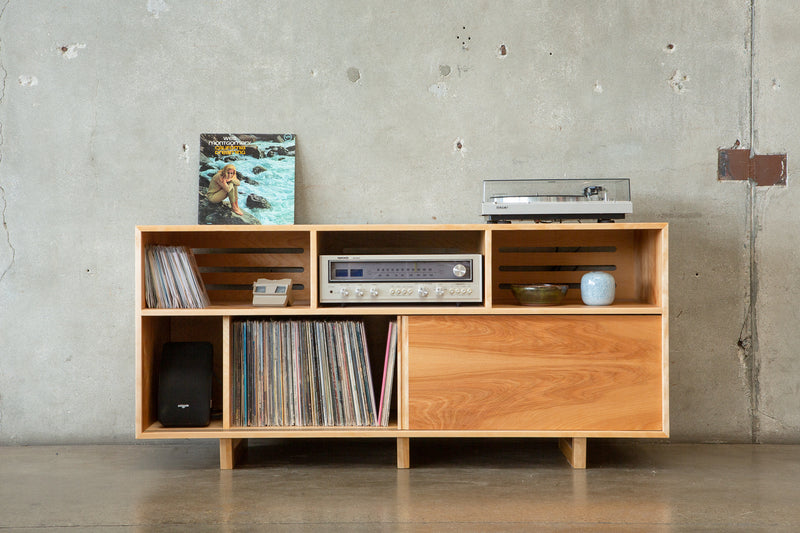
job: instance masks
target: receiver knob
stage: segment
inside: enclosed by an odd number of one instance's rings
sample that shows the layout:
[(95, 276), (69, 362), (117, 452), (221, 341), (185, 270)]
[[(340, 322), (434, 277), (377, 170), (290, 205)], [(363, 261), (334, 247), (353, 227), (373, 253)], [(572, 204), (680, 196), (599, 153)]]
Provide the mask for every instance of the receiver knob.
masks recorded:
[(379, 295), (379, 291), (377, 287), (374, 287), (370, 288), (370, 295), (374, 297), (376, 297)]
[(364, 296), (364, 292), (362, 288), (358, 287), (355, 290), (355, 295), (358, 297), (362, 297)]
[(464, 264), (456, 264), (453, 268), (453, 274), (457, 277), (461, 278), (462, 277), (466, 274), (467, 270)]
[(418, 294), (422, 297), (427, 297), (429, 293), (428, 289), (426, 287), (422, 286), (421, 285), (418, 289)]
[(345, 288), (341, 288), (340, 290), (340, 294), (345, 297), (349, 296), (350, 293), (349, 289)]
[(445, 290), (443, 287), (439, 286), (438, 285), (435, 289), (435, 292), (436, 296), (440, 297), (444, 296), (445, 292)]

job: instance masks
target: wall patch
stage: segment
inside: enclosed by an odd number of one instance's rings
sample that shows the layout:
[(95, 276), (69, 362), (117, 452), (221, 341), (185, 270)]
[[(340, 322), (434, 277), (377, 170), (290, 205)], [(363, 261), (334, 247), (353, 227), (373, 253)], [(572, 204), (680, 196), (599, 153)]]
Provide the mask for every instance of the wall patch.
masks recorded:
[(38, 85), (38, 79), (36, 76), (28, 75), (19, 75), (18, 80), (19, 84), (24, 87), (29, 87)]
[(166, 4), (165, 0), (147, 0), (147, 10), (154, 18), (158, 18), (161, 13), (169, 10), (169, 6)]
[(680, 70), (675, 70), (672, 75), (667, 81), (669, 86), (671, 87), (676, 94), (683, 94), (686, 90), (686, 83), (690, 80), (689, 76), (680, 72)]
[(440, 99), (444, 98), (447, 94), (447, 85), (443, 82), (439, 82), (434, 84), (429, 87), (429, 91), (433, 94)]

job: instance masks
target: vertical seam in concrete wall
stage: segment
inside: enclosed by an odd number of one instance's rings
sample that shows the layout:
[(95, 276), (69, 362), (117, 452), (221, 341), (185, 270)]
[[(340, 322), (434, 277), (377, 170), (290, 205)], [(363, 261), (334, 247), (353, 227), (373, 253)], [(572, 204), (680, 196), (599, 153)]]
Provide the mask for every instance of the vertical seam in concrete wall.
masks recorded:
[(755, 184), (750, 183), (748, 187), (750, 199), (748, 208), (750, 221), (750, 282), (749, 315), (748, 319), (749, 325), (748, 362), (747, 370), (749, 384), (751, 429), (751, 442), (758, 443), (760, 438), (759, 401), (760, 390), (759, 383), (758, 341), (757, 322), (758, 276), (758, 268), (756, 254), (757, 235), (759, 222), (756, 207), (757, 197)]
[[(8, 265), (3, 268), (2, 274), (0, 274), (0, 283), (13, 266), (15, 259), (15, 249), (12, 244), (6, 218), (6, 214), (7, 202), (5, 190), (0, 180), (0, 195), (2, 198), (2, 224), (11, 257)], [(8, 73), (3, 63), (2, 59), (3, 47), (1, 38), (0, 41), (0, 73), (3, 77), (0, 81), (0, 104), (4, 103), (5, 99), (5, 92)], [(4, 140), (3, 133), (3, 125), (0, 121), (0, 166), (2, 165)], [(3, 16), (11, 0), (7, 0), (0, 10), (0, 22), (2, 22)], [(0, 171), (0, 179), (3, 177)]]
[[(759, 373), (758, 350), (757, 318), (758, 280), (756, 244), (759, 224), (757, 209), (757, 187), (755, 181), (749, 180), (748, 185), (749, 198), (748, 203), (749, 235), (749, 313), (748, 317), (750, 342), (748, 348), (749, 353), (747, 369), (750, 399), (751, 442), (758, 443), (760, 436), (759, 403)], [(751, 151), (755, 151), (757, 142), (755, 121), (756, 109), (755, 65), (756, 53), (756, 0), (750, 0), (750, 7), (750, 111), (750, 131)]]
[[(5, 191), (0, 181), (0, 193), (2, 196), (2, 223), (8, 245), (11, 252), (11, 257), (8, 265), (0, 268), (4, 268), (0, 276), (0, 284), (14, 263), (15, 259), (15, 250), (11, 242), (10, 232), (9, 232), (6, 219), (6, 211), (7, 203)], [(0, 73), (3, 77), (0, 81), (0, 108), (5, 102), (5, 91), (8, 72), (3, 63), (3, 56), (4, 48), (2, 38), (0, 38)], [(2, 167), (4, 142), (3, 133), (3, 124), (0, 120), (0, 180), (2, 179)], [(0, 27), (2, 27), (2, 23), (5, 12), (11, 0), (6, 0), (0, 11)], [(3, 407), (1, 402), (0, 405), (0, 424), (2, 424)], [(0, 403), (2, 400), (2, 396), (0, 396)]]

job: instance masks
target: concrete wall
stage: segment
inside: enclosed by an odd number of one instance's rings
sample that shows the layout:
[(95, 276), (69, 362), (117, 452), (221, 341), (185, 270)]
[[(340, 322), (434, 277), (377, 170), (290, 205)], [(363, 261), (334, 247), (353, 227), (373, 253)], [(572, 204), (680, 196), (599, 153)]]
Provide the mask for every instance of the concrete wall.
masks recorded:
[[(635, 221), (670, 222), (670, 405), (674, 441), (800, 442), (800, 331), (797, 327), (799, 218), (791, 212), (800, 195), (792, 180), (793, 153), (799, 153), (800, 69), (797, 22), (800, 11), (792, 0), (714, 0), (703, 2), (633, 1), (379, 1), (147, 0), (114, 3), (96, 0), (9, 0), (0, 13), (1, 98), (0, 191), (0, 443), (120, 442), (134, 437), (133, 229), (136, 224), (195, 224), (199, 133), (213, 131), (292, 132), (297, 134), (297, 223), (478, 223), (482, 180), (486, 178), (631, 177)], [(760, 153), (788, 152), (789, 187), (766, 187), (717, 180), (717, 150), (738, 141)]]

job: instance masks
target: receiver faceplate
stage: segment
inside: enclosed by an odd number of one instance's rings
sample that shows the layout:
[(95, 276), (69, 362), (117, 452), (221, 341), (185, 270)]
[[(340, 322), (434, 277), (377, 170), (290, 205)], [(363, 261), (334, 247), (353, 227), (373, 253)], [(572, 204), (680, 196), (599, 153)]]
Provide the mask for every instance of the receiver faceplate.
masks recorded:
[(482, 256), (478, 254), (430, 254), (408, 255), (393, 254), (389, 255), (323, 255), (319, 257), (320, 287), (320, 303), (378, 304), (387, 303), (445, 303), (482, 302), (483, 297), (482, 282)]

